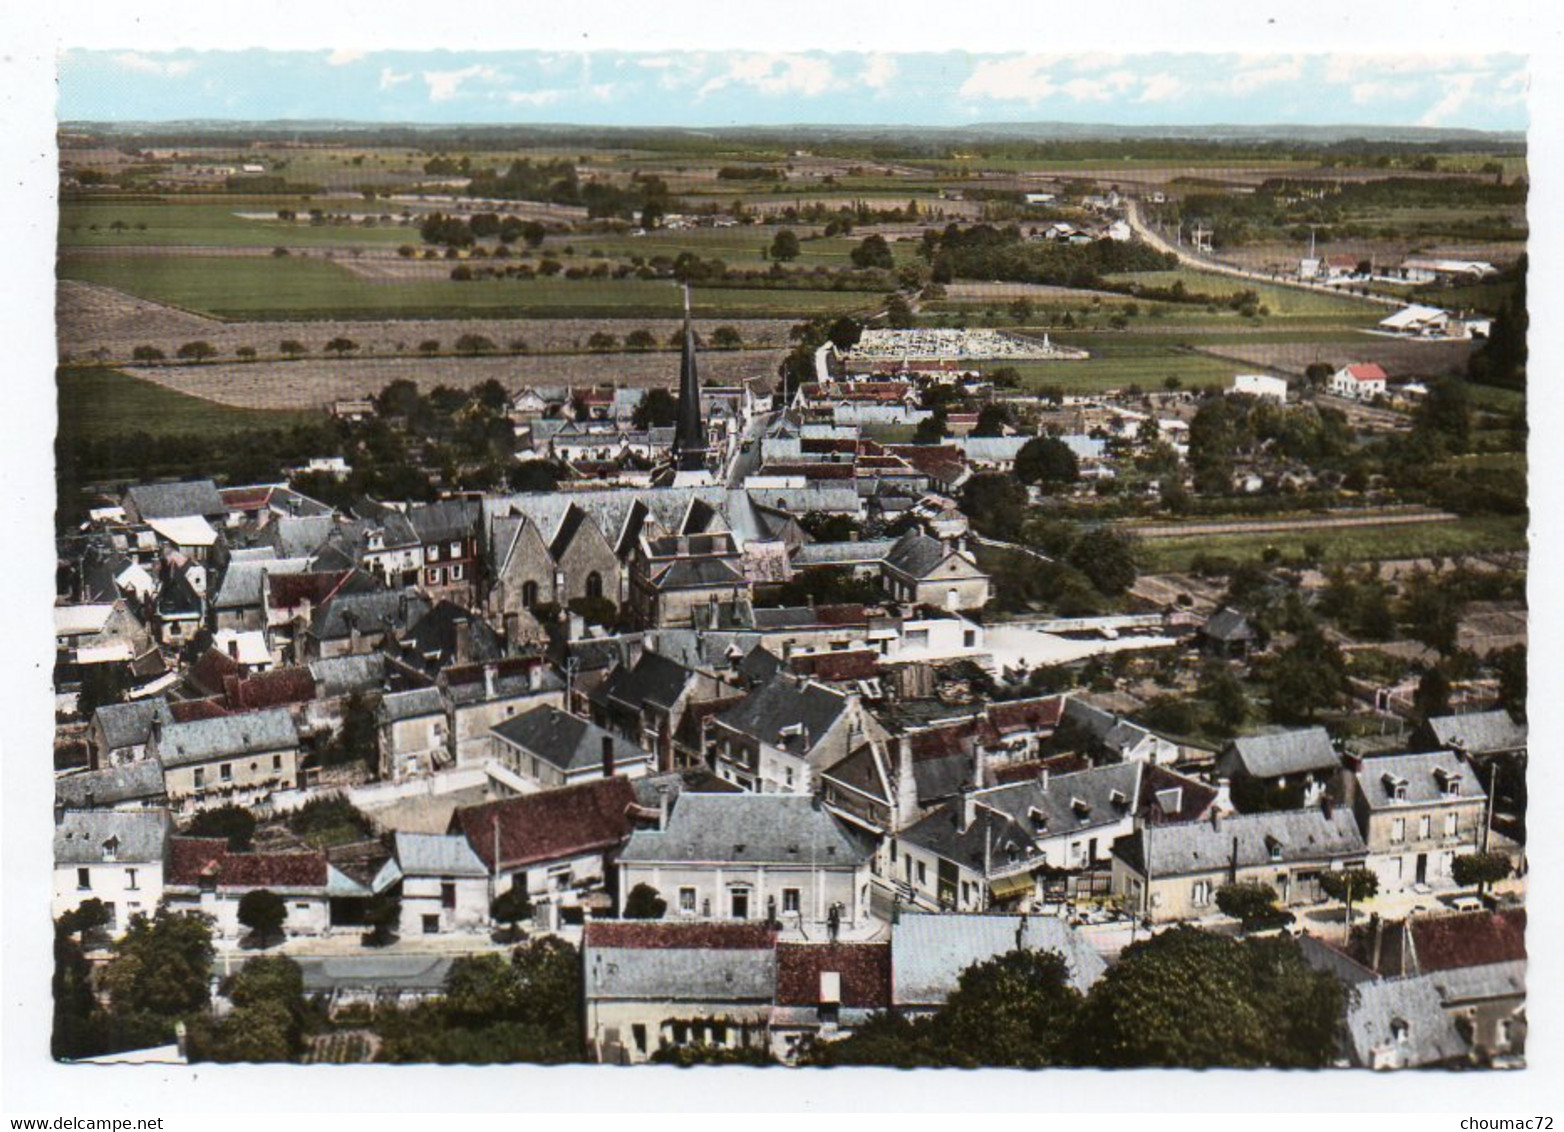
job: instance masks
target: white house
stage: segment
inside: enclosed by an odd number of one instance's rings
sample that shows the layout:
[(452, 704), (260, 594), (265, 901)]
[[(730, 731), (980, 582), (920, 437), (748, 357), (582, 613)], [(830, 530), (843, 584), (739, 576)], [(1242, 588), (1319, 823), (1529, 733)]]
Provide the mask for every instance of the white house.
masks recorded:
[(57, 817), (54, 835), (54, 879), (52, 915), (58, 917), (90, 899), (101, 900), (109, 911), (108, 931), (116, 935), (123, 931), (133, 916), (139, 913), (152, 914), (163, 896), (164, 854), (172, 825), (166, 809), (125, 812), (107, 811), (64, 812)]
[(1260, 374), (1235, 374), (1232, 389), (1233, 394), (1245, 394), (1259, 398), (1272, 400), (1279, 404), (1287, 402), (1288, 384), (1284, 378)]
[(385, 866), (401, 876), (401, 935), (405, 937), (459, 930), (477, 930), (489, 923), (490, 886), (489, 869), (462, 835), (396, 832), (392, 840), (393, 857)]
[(1387, 389), (1387, 375), (1381, 366), (1375, 363), (1355, 363), (1344, 366), (1331, 375), (1328, 384), (1329, 392), (1347, 398), (1366, 401), (1378, 396), (1385, 396)]
[(323, 934), (331, 924), (327, 891), (328, 867), (325, 854), (316, 850), (284, 852), (231, 852), (224, 838), (173, 837), (169, 842), (164, 884), (167, 903), (172, 910), (199, 912), (212, 917), (216, 936), (223, 939), (240, 939), (251, 930), (239, 921), (239, 908), (244, 897), (252, 891), (266, 890), (281, 898), (287, 907), (283, 930), (288, 936)]

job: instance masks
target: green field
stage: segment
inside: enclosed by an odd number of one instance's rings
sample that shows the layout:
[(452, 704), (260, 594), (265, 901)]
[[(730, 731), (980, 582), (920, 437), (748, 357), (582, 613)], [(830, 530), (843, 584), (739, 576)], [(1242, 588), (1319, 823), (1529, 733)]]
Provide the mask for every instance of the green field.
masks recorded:
[(1176, 377), (1184, 389), (1213, 384), (1228, 385), (1239, 368), (1234, 363), (1164, 345), (1145, 346), (1129, 337), (1110, 343), (1082, 336), (1069, 341), (1091, 351), (1092, 356), (1086, 360), (1060, 361), (997, 361), (981, 366), (986, 373), (1006, 366), (1019, 371), (1024, 389), (1032, 390), (1052, 386), (1069, 393), (1098, 392), (1136, 385), (1147, 391), (1161, 391), (1168, 377)]
[(65, 445), (142, 432), (157, 436), (205, 435), (256, 428), (275, 428), (320, 420), (319, 414), (291, 411), (272, 411), (235, 408), (180, 393), (113, 369), (63, 367), (57, 373), (59, 440)]
[(1155, 287), (1169, 287), (1180, 281), (1188, 291), (1226, 298), (1247, 291), (1257, 292), (1261, 305), (1270, 308), (1271, 317), (1334, 317), (1371, 322), (1383, 315), (1382, 308), (1364, 302), (1318, 292), (1257, 282), (1241, 278), (1187, 268), (1165, 271), (1120, 273), (1108, 276), (1109, 281), (1120, 283), (1135, 283)]
[(1141, 542), (1136, 553), (1141, 573), (1187, 572), (1197, 555), (1258, 562), (1267, 548), (1277, 548), (1285, 558), (1302, 555), (1306, 544), (1321, 547), (1326, 564), (1522, 549), (1526, 548), (1526, 519), (1514, 516), (1483, 516), (1440, 522), (1340, 528), (1311, 531), (1209, 535), (1187, 538), (1160, 538)]
[[(59, 267), (61, 277), (106, 285), (134, 295), (221, 317), (257, 320), (417, 318), (593, 318), (674, 317), (683, 309), (679, 289), (665, 281), (613, 280), (520, 279), (371, 281), (336, 263), (314, 258), (129, 256), (62, 257)], [(716, 288), (694, 291), (694, 313), (701, 318), (791, 318), (876, 308), (883, 299), (878, 294), (861, 292)]]
[(59, 243), (62, 248), (136, 246), (230, 246), (243, 247), (357, 245), (393, 248), (404, 243), (421, 244), (417, 228), (397, 225), (320, 224), (248, 219), (236, 214), (292, 209), (305, 214), (311, 206), (342, 213), (376, 212), (398, 217), (402, 207), (388, 202), (310, 201), (304, 199), (268, 198), (263, 201), (225, 200), (219, 203), (161, 203), (65, 202), (60, 211)]

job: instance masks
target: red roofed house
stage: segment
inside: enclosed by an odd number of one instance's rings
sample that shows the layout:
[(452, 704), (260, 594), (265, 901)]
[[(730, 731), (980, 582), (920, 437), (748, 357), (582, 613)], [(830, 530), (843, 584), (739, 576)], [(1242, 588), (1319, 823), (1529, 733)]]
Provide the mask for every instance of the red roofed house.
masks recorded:
[(1326, 278), (1333, 279), (1357, 275), (1360, 262), (1357, 256), (1345, 253), (1338, 253), (1327, 256), (1324, 261)]
[(610, 864), (632, 831), (636, 796), (630, 780), (617, 775), (580, 784), (456, 809), (452, 816), (448, 832), (462, 834), (493, 876), (496, 894), (524, 883), (533, 903), (550, 907), (579, 906), (586, 890), (601, 889), (612, 871)]
[(325, 932), (330, 923), (327, 893), (327, 860), (324, 853), (314, 850), (282, 853), (231, 852), (223, 838), (174, 837), (170, 841), (164, 872), (164, 902), (174, 911), (201, 912), (214, 918), (214, 931), (219, 938), (238, 939), (249, 932), (238, 920), (238, 905), (246, 893), (263, 888), (283, 898), (288, 909), (283, 931), (290, 935), (316, 935)]
[(828, 1041), (846, 1036), (875, 1013), (886, 1011), (891, 1007), (891, 949), (888, 941), (876, 942), (828, 943), (777, 942), (776, 951), (776, 990), (770, 1021), (772, 1053), (784, 1062), (793, 1063), (807, 1040)]
[(1387, 389), (1387, 374), (1377, 363), (1355, 363), (1343, 367), (1331, 375), (1328, 385), (1329, 392), (1344, 397), (1361, 400), (1369, 400), (1377, 396), (1385, 396)]

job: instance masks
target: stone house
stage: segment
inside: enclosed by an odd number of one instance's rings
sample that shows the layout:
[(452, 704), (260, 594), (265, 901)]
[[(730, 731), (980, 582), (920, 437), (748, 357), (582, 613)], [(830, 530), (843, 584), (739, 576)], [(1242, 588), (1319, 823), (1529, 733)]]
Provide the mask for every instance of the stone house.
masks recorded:
[(315, 850), (287, 852), (231, 852), (223, 838), (174, 837), (170, 841), (165, 873), (165, 893), (170, 910), (200, 912), (213, 918), (215, 935), (223, 939), (239, 939), (250, 932), (239, 920), (239, 905), (248, 892), (265, 889), (286, 901), (287, 914), (283, 929), (288, 936), (324, 934), (331, 924), (327, 883), (328, 866), (325, 854)]
[(899, 539), (885, 556), (882, 577), (887, 592), (896, 600), (954, 611), (982, 609), (991, 597), (991, 578), (977, 566), (971, 553), (916, 531), (909, 531)]
[(719, 776), (745, 789), (763, 793), (814, 793), (820, 771), (839, 762), (866, 741), (883, 741), (884, 730), (863, 708), (857, 693), (843, 693), (827, 686), (779, 674), (735, 704), (712, 717), (709, 724), (710, 763)]
[(1366, 758), (1356, 770), (1352, 806), (1367, 843), (1369, 867), (1379, 876), (1381, 892), (1400, 892), (1417, 885), (1453, 886), (1452, 863), (1456, 855), (1475, 852), (1483, 846), (1487, 795), (1470, 766), (1452, 751)]
[(102, 901), (109, 911), (108, 931), (116, 935), (124, 931), (133, 915), (154, 913), (164, 893), (164, 859), (172, 827), (168, 812), (160, 808), (133, 812), (96, 811), (84, 812), (57, 812), (53, 838), (54, 875), (51, 915), (57, 918), (92, 898)]
[(488, 924), (491, 889), (489, 869), (464, 837), (458, 834), (428, 834), (397, 831), (391, 838), (392, 857), (388, 864), (399, 878), (401, 906), (400, 934), (405, 937), (484, 928)]
[(491, 728), (494, 756), (501, 764), (546, 790), (618, 775), (631, 778), (645, 776), (650, 770), (651, 756), (629, 740), (549, 704), (532, 708)]
[(169, 803), (177, 813), (232, 802), (247, 806), (266, 800), (274, 791), (291, 790), (299, 785), (299, 735), (289, 710), (278, 708), (165, 724), (156, 721), (147, 745), (147, 755), (162, 764)]

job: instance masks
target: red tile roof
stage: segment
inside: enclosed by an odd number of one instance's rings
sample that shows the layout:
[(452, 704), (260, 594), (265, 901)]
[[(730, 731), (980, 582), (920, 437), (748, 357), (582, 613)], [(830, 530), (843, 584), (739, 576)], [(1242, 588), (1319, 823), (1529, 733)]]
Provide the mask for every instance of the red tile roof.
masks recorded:
[(914, 762), (951, 757), (969, 752), (969, 741), (975, 732), (976, 725), (968, 720), (957, 723), (915, 731), (906, 738)]
[(233, 681), (228, 694), (229, 705), (236, 711), (250, 711), (309, 702), (315, 698), (315, 681), (307, 667), (287, 667), (253, 675), (248, 678)]
[(584, 947), (658, 950), (664, 949), (733, 950), (752, 950), (769, 949), (775, 946), (776, 931), (764, 923), (660, 922), (627, 922), (591, 921), (585, 927)]
[(226, 839), (175, 837), (171, 839), (165, 870), (166, 885), (198, 887), (204, 878), (214, 878), (218, 888), (262, 888), (275, 889), (324, 888), (327, 880), (327, 859), (324, 853), (316, 851), (273, 853), (236, 853), (228, 851)]
[(252, 510), (267, 506), (274, 489), (270, 486), (255, 487), (221, 488), (218, 493), (229, 510)]
[(823, 605), (816, 607), (816, 618), (818, 623), (824, 625), (856, 625), (868, 623), (864, 604), (851, 603), (849, 604)]
[(762, 469), (762, 474), (799, 476), (813, 480), (842, 480), (854, 478), (856, 472), (854, 466), (849, 464), (806, 463), (808, 464), (767, 464)]
[(224, 678), (231, 676), (238, 676), (241, 670), (239, 663), (221, 650), (214, 647), (207, 649), (191, 668), (188, 674), (188, 681), (201, 691), (210, 696), (220, 695), (225, 691)]
[(323, 604), (341, 585), (353, 571), (330, 571), (272, 575), (267, 576), (269, 606), (274, 609), (294, 609), (307, 599), (313, 605)]
[(985, 714), (985, 721), (994, 734), (999, 735), (1056, 728), (1062, 718), (1065, 699), (1059, 695), (1038, 698), (990, 704)]
[(174, 701), (170, 703), (170, 711), (174, 720), (181, 723), (214, 718), (232, 714), (226, 705), (225, 697), (217, 696), (212, 698), (186, 701)]
[(1351, 378), (1361, 381), (1387, 381), (1388, 376), (1381, 366), (1376, 363), (1359, 363), (1346, 366), (1347, 373)]
[(619, 776), (455, 810), (449, 832), (462, 833), (485, 864), (494, 869), (495, 830), (498, 826), (500, 869), (506, 869), (576, 856), (619, 846), (631, 833), (630, 807), (636, 803), (633, 787), (628, 779)]
[(1526, 912), (1524, 908), (1493, 912), (1480, 912), (1414, 919), (1411, 928), (1419, 970), (1423, 973), (1527, 959), (1525, 942)]
[(888, 942), (819, 944), (778, 943), (776, 948), (777, 974), (775, 1001), (778, 1006), (814, 1006), (820, 1004), (820, 974), (832, 972), (840, 974), (840, 1005), (845, 1007), (875, 1009), (889, 1007), (891, 992), (891, 950)]
[(1046, 770), (1052, 775), (1067, 774), (1089, 769), (1092, 763), (1086, 756), (1070, 753), (1055, 756), (1039, 761), (1032, 761), (995, 768), (993, 772), (996, 784), (1004, 785), (1027, 781), (1037, 777), (1041, 771)]

